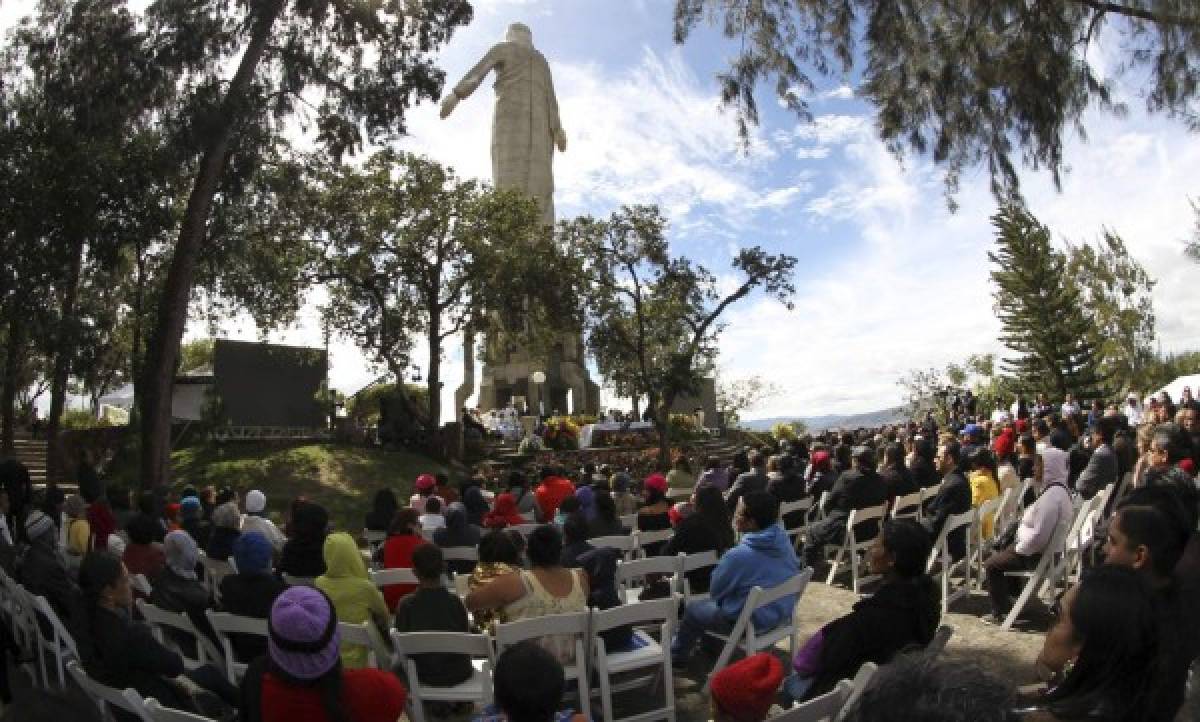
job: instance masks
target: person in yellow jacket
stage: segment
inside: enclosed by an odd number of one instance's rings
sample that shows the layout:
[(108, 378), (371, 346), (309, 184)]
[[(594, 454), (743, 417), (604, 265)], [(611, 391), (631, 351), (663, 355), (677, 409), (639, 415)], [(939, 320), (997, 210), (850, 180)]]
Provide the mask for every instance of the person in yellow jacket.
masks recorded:
[[(972, 493), (972, 508), (978, 508), (984, 503), (1000, 496), (997, 478), (997, 466), (994, 455), (986, 448), (980, 448), (974, 452), (970, 458), (970, 472), (968, 480)], [(996, 514), (988, 514), (982, 521), (984, 538), (992, 538), (994, 531), (993, 527)]]
[[(339, 621), (354, 624), (373, 622), (380, 630), (388, 628), (390, 614), (380, 590), (370, 580), (361, 554), (353, 538), (348, 533), (341, 532), (328, 535), (324, 542), (323, 553), (327, 572), (316, 579), (316, 587), (325, 593), (332, 602)], [(367, 667), (369, 649), (360, 645), (342, 643), (341, 648), (341, 657), (344, 668), (353, 669)]]
[(76, 493), (66, 499), (64, 509), (67, 519), (66, 542), (65, 547), (71, 569), (77, 569), (83, 557), (91, 548), (91, 529), (86, 517), (87, 506), (82, 497)]

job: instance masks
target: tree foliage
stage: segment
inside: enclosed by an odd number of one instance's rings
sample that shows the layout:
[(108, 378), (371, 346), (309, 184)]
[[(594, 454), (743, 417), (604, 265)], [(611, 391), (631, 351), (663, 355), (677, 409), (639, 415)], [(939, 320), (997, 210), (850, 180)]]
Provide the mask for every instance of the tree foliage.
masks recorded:
[(1137, 260), (1130, 255), (1122, 238), (1113, 231), (1105, 230), (1097, 244), (1067, 244), (1067, 280), (1078, 287), (1080, 301), (1087, 310), (1091, 321), (1090, 340), (1099, 352), (1101, 373), (1107, 378), (1110, 388), (1119, 391), (1136, 389), (1142, 382), (1143, 370), (1154, 359), (1155, 319), (1152, 296), (1155, 282)]
[(340, 166), (325, 169), (319, 176), (320, 201), (315, 204), (314, 238), (318, 239), (315, 278), (326, 283), (330, 295), (324, 311), (334, 329), (352, 339), (399, 381), (408, 365), (416, 336), (423, 336), (428, 352), (426, 371), (428, 403), (422, 416), (433, 426), (440, 424), (441, 361), (448, 341), (468, 328), (483, 328), (490, 310), (510, 308), (522, 299), (556, 286), (547, 266), (529, 262), (551, 241), (542, 228), (535, 202), (510, 191), (497, 191), (476, 181), (459, 179), (453, 171), (427, 158), (385, 150), (374, 155), (359, 169)]
[(1106, 380), (1100, 365), (1101, 354), (1096, 342), (1095, 325), (1085, 306), (1079, 287), (1068, 279), (1068, 262), (1065, 254), (1052, 246), (1050, 230), (1023, 208), (1006, 204), (991, 218), (996, 230), (996, 247), (987, 255), (994, 268), (990, 274), (994, 286), (994, 309), (1002, 325), (1000, 340), (1016, 355), (1002, 359), (1002, 369), (1013, 377), (1017, 389), (1028, 394), (1041, 392), (1059, 400), (1070, 392), (1078, 399), (1104, 398)]
[(716, 388), (716, 409), (723, 414), (725, 426), (736, 426), (740, 420), (741, 414), (754, 409), (767, 399), (780, 393), (780, 386), (758, 375), (736, 378), (719, 378)]
[(722, 295), (714, 274), (685, 257), (671, 257), (666, 236), (666, 222), (654, 206), (623, 207), (605, 220), (584, 217), (559, 225), (560, 244), (575, 250), (583, 264), (577, 277), (583, 280), (585, 339), (604, 378), (615, 378), (647, 395), (658, 433), (660, 461), (668, 462), (667, 437), (670, 407), (678, 396), (695, 393), (703, 374), (712, 369), (723, 315), (728, 308), (758, 289), (790, 306), (794, 289), (791, 278), (797, 260), (791, 256), (770, 254), (758, 247), (741, 250), (731, 263), (738, 280), (732, 290)]
[(1017, 165), (1048, 170), (1057, 185), (1063, 170), (1063, 138), (1070, 129), (1082, 133), (1084, 112), (1093, 107), (1121, 114), (1125, 108), (1113, 101), (1111, 84), (1088, 64), (1086, 56), (1096, 35), (1106, 28), (1119, 40), (1122, 70), (1142, 79), (1147, 110), (1179, 118), (1191, 128), (1200, 128), (1200, 10), (1193, 0), (1063, 0), (1030, 2), (1026, 0), (862, 0), (834, 2), (811, 0), (675, 0), (675, 42), (685, 42), (702, 20), (711, 19), (738, 48), (718, 77), (722, 105), (735, 109), (741, 137), (748, 139), (749, 127), (759, 122), (755, 93), (760, 83), (772, 82), (779, 101), (804, 121), (812, 120), (806, 98), (815, 88), (817, 78), (846, 74), (861, 67), (862, 81), (856, 93), (876, 106), (878, 135), (895, 152), (928, 153), (944, 169), (947, 192), (952, 196), (964, 171), (979, 165), (987, 167), (995, 194), (1007, 198), (1018, 189)]

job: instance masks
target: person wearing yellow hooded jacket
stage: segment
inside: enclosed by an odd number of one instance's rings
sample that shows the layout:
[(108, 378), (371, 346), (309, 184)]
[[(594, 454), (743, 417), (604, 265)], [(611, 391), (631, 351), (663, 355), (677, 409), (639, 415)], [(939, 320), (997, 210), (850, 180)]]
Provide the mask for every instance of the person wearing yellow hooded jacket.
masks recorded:
[[(326, 572), (315, 580), (316, 587), (326, 594), (332, 602), (339, 622), (359, 624), (370, 621), (380, 629), (387, 629), (390, 621), (390, 614), (381, 592), (370, 580), (361, 554), (352, 537), (347, 532), (331, 533), (325, 540), (323, 550)], [(340, 648), (343, 667), (348, 669), (363, 668), (368, 664), (368, 649), (359, 645), (343, 643)]]

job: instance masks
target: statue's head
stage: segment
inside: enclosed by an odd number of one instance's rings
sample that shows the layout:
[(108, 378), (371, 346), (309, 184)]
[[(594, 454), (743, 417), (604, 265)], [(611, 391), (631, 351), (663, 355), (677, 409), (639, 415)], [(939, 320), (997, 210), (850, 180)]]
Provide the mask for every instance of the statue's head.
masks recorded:
[(516, 43), (532, 47), (532, 33), (529, 27), (522, 23), (512, 23), (508, 28), (506, 36), (506, 41)]

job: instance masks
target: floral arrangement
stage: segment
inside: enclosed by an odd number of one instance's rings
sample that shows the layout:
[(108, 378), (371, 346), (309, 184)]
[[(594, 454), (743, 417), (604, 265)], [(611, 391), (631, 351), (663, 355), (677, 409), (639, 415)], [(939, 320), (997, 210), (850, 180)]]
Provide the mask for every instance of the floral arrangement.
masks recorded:
[(522, 439), (518, 446), (518, 453), (528, 455), (542, 451), (545, 447), (541, 438), (536, 435), (529, 435)]
[(555, 417), (547, 421), (542, 433), (542, 439), (550, 449), (563, 450), (578, 449), (580, 428), (569, 418)]

